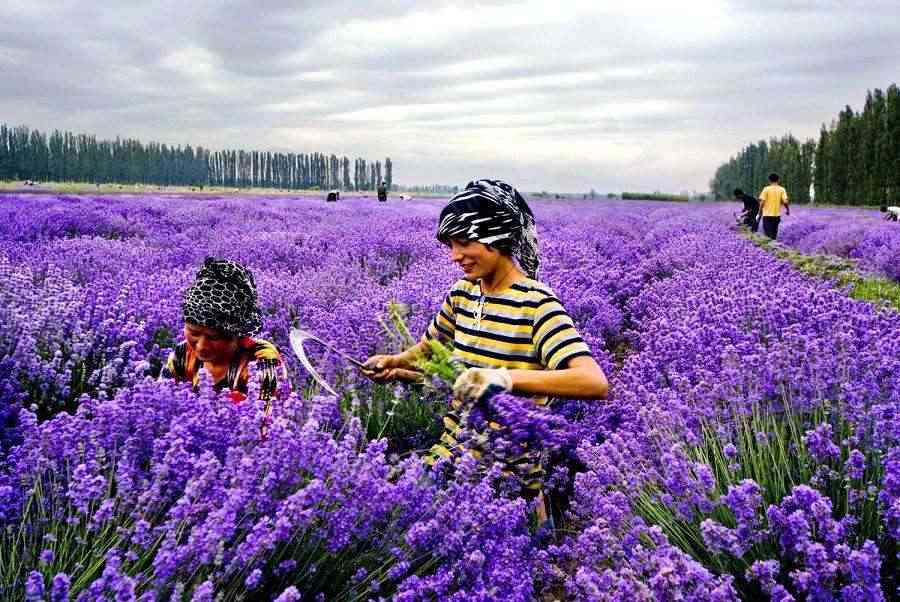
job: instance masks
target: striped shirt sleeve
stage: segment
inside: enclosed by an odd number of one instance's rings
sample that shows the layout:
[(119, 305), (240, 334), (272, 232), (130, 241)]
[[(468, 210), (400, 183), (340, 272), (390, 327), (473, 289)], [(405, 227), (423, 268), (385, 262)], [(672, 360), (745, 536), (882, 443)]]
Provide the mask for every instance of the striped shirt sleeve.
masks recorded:
[(448, 293), (439, 311), (431, 322), (426, 331), (424, 339), (436, 339), (444, 344), (453, 343), (455, 332), (455, 314), (451, 297), (451, 294)]
[(539, 304), (535, 312), (532, 340), (538, 357), (545, 367), (552, 370), (565, 368), (568, 361), (576, 357), (591, 355), (589, 348), (578, 333), (571, 318), (557, 298), (547, 295)]

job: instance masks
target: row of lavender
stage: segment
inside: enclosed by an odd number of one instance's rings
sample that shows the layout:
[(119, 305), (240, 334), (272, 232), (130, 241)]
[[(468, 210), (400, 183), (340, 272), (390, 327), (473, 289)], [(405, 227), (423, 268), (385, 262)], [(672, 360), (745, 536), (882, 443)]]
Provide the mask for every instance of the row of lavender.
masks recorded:
[[(664, 535), (716, 573), (734, 575), (733, 587), (750, 599), (766, 593), (774, 599), (871, 600), (897, 597), (897, 543), (900, 538), (900, 334), (896, 313), (848, 299), (825, 283), (804, 278), (786, 264), (721, 230), (673, 224), (683, 234), (672, 237), (669, 228), (660, 228), (645, 239), (661, 248), (656, 260), (673, 275), (649, 285), (627, 305), (635, 350), (616, 377), (618, 406), (628, 415), (601, 445), (582, 445), (581, 455), (591, 470), (577, 479), (578, 503), (586, 517), (567, 550), (573, 563), (583, 567), (572, 585), (587, 597), (621, 582), (620, 594), (634, 592), (630, 575), (639, 574), (662, 592), (688, 589), (707, 599), (719, 595), (695, 569), (648, 553), (644, 543)], [(663, 562), (670, 570), (663, 580), (657, 571)], [(640, 540), (648, 524), (660, 528)]]
[[(713, 210), (652, 209), (631, 218), (616, 206), (538, 206), (548, 283), (554, 286), (612, 377), (614, 399), (604, 404), (565, 404), (581, 465), (576, 479), (557, 469), (552, 482), (568, 492), (571, 507), (555, 538), (536, 538), (528, 528), (528, 509), (495, 479), (466, 470), (426, 475), (415, 457), (396, 458), (381, 440), (368, 443), (358, 421), (342, 416), (334, 400), (305, 395), (302, 372), (290, 364), (297, 395), (281, 404), (267, 440), (258, 442), (259, 404), (223, 404), (206, 388), (198, 398), (182, 388), (146, 380), (178, 326), (178, 294), (205, 253), (231, 256), (251, 265), (258, 277), (270, 336), (279, 343), (294, 317), (362, 356), (389, 344), (379, 319), (390, 299), (405, 303), (413, 332), (419, 332), (455, 273), (431, 236), (437, 207), (372, 208), (361, 201), (327, 209), (289, 201), (195, 201), (190, 205), (159, 199), (112, 203), (78, 199), (21, 200), (4, 218), (1, 332), (8, 444), (24, 440), (6, 459), (0, 513), (24, 552), (4, 569), (10, 598), (29, 593), (137, 596), (182, 593), (200, 599), (253, 595), (295, 599), (321, 592), (330, 598), (359, 599), (388, 594), (403, 599), (528, 599), (544, 593), (582, 599), (695, 597), (729, 599), (766, 591), (788, 600), (788, 592), (820, 598), (877, 599), (892, 593), (900, 506), (895, 327), (892, 318), (806, 279), (711, 222)], [(327, 370), (364, 404), (377, 392), (333, 364)], [(58, 404), (79, 411), (38, 424), (30, 412), (14, 415), (16, 406), (34, 403), (42, 417), (56, 413)], [(605, 351), (614, 347), (625, 363), (614, 367)]]
[(821, 209), (798, 208), (791, 215), (782, 219), (779, 241), (806, 253), (823, 253), (857, 260), (866, 271), (900, 282), (900, 227), (898, 223), (884, 220), (881, 213), (875, 210), (858, 210), (841, 208)]

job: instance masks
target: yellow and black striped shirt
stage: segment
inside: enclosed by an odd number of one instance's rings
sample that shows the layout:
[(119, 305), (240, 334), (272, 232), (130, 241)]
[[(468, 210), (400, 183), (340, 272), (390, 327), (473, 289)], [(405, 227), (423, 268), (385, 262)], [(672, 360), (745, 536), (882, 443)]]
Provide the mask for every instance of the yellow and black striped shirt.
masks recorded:
[(579, 356), (590, 356), (589, 349), (577, 332), (570, 317), (551, 289), (539, 282), (531, 279), (522, 279), (503, 291), (489, 295), (482, 295), (479, 283), (461, 280), (455, 283), (424, 336), (452, 344), (457, 358), (468, 367), (550, 370), (564, 367), (569, 360)]
[[(423, 337), (453, 345), (455, 357), (468, 367), (550, 370), (564, 368), (571, 359), (592, 354), (578, 333), (569, 315), (549, 287), (533, 279), (522, 279), (505, 290), (489, 295), (482, 295), (480, 284), (461, 279), (455, 283)], [(456, 440), (466, 409), (460, 400), (453, 400), (451, 408), (443, 421), (445, 429), (440, 442), (432, 447), (428, 462), (433, 463), (437, 458), (457, 456), (464, 450), (479, 458), (483, 451), (470, 443), (463, 448)], [(521, 476), (526, 487), (533, 489), (539, 488), (542, 475), (539, 458), (531, 454), (508, 460), (508, 467)], [(547, 405), (548, 399), (544, 397), (534, 399), (538, 405)]]

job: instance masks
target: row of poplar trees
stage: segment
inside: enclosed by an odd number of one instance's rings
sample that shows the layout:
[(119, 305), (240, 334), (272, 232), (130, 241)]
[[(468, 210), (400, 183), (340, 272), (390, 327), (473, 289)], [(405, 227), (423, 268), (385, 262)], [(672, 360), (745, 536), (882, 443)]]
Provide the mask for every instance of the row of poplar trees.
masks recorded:
[(710, 184), (711, 191), (719, 198), (730, 198), (734, 188), (740, 188), (753, 195), (765, 185), (769, 172), (778, 173), (792, 200), (799, 203), (809, 202), (814, 194), (815, 202), (854, 205), (872, 205), (893, 204), (900, 200), (900, 89), (893, 83), (885, 92), (879, 89), (868, 92), (863, 110), (857, 113), (848, 104), (829, 125), (822, 124), (818, 142), (811, 138), (800, 144), (792, 135), (748, 145), (738, 155), (719, 167)]
[(96, 136), (56, 130), (48, 135), (24, 126), (10, 126), (0, 123), (0, 180), (16, 180), (194, 186), (256, 187), (290, 189), (312, 189), (375, 190), (382, 180), (389, 189), (393, 185), (392, 160), (370, 162), (362, 158), (354, 159), (352, 177), (349, 157), (320, 153), (279, 153), (239, 150), (211, 151), (202, 147), (174, 146), (152, 142), (145, 144), (133, 139), (98, 140)]
[(318, 153), (275, 153), (255, 151), (212, 151), (207, 158), (207, 183), (214, 186), (235, 187), (255, 187), (289, 189), (314, 189), (375, 190), (382, 181), (389, 190), (393, 184), (392, 161), (386, 157), (383, 167), (381, 161), (370, 162), (361, 158), (354, 159), (352, 178), (350, 171), (351, 162), (348, 157)]

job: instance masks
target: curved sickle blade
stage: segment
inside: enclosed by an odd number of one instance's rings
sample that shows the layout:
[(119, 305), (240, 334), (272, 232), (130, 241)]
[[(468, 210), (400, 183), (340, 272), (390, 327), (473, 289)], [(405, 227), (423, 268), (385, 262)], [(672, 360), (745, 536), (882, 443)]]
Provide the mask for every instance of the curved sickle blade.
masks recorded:
[(307, 331), (297, 328), (292, 328), (291, 333), (291, 340), (293, 345), (294, 336), (300, 340), (301, 344), (307, 340), (312, 341), (322, 346), (343, 358), (362, 371), (368, 371), (364, 364), (348, 354)]
[(306, 340), (317, 340), (314, 336), (301, 330), (295, 328), (290, 331), (289, 339), (292, 349), (300, 362), (318, 384), (329, 393), (334, 396), (338, 396), (337, 392), (333, 389), (323, 377), (317, 372), (305, 352), (303, 345)]

